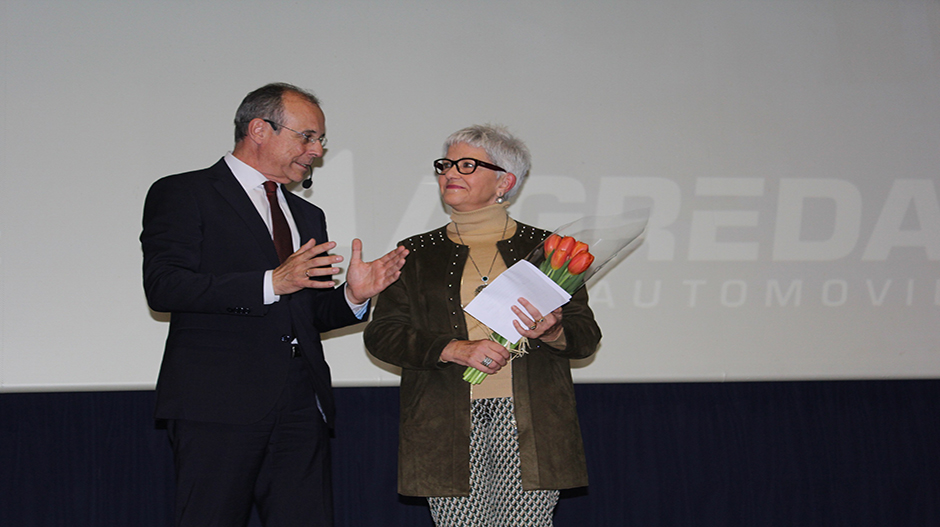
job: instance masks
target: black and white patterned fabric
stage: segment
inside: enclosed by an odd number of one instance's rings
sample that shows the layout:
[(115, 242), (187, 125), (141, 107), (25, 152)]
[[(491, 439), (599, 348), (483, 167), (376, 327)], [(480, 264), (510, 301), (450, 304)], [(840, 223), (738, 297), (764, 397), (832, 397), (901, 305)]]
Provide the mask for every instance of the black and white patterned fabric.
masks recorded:
[(428, 498), (431, 514), (437, 527), (551, 527), (553, 511), (559, 498), (559, 490), (523, 491), (521, 480), (517, 426), (515, 422), (512, 398), (474, 399), (472, 407), (470, 497), (440, 497)]

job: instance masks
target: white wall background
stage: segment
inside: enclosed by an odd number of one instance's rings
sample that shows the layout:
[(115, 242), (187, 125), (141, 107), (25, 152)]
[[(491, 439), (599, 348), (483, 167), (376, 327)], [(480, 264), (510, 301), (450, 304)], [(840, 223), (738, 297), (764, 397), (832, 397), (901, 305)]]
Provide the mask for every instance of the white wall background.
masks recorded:
[[(502, 122), (527, 142), (534, 156), (532, 176), (511, 210), (515, 218), (551, 229), (580, 215), (613, 213), (640, 199), (654, 203), (648, 243), (591, 288), (592, 303), (606, 337), (595, 359), (576, 365), (576, 380), (594, 382), (937, 377), (940, 371), (940, 3), (933, 0), (810, 0), (504, 1), (169, 1), (161, 2), (4, 0), (0, 13), (0, 390), (148, 389), (155, 383), (167, 327), (166, 316), (149, 311), (141, 288), (139, 236), (142, 201), (151, 182), (164, 175), (211, 165), (231, 147), (233, 113), (244, 94), (269, 81), (287, 81), (313, 90), (323, 99), (331, 145), (311, 191), (296, 191), (326, 209), (332, 235), (345, 256), (352, 236), (363, 238), (369, 259), (381, 255), (400, 238), (445, 224), (430, 166), (447, 134), (472, 123)], [(398, 376), (365, 353), (359, 329), (336, 334), (326, 342), (337, 385), (395, 384)]]

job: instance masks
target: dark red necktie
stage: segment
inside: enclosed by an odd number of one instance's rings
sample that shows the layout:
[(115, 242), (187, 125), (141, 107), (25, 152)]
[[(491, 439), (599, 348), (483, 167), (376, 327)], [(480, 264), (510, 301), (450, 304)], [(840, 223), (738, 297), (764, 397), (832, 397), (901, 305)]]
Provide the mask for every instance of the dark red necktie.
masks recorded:
[(293, 253), (292, 235), (286, 219), (279, 205), (276, 190), (278, 184), (270, 180), (263, 183), (268, 201), (270, 205), (273, 227), (273, 239), (281, 264)]

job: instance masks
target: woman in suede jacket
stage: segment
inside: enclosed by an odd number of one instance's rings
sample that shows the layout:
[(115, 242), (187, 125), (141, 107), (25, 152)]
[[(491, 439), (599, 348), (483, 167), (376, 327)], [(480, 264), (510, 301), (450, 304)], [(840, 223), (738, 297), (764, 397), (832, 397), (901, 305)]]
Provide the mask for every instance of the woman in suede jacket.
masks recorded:
[[(472, 126), (452, 134), (444, 144), (445, 157), (435, 162), (442, 198), (452, 211), (450, 224), (400, 242), (411, 252), (398, 281), (381, 293), (364, 336), (367, 348), (376, 358), (402, 368), (399, 458), (399, 493), (427, 497), (435, 523), (442, 526), (549, 525), (561, 489), (587, 486), (587, 475), (569, 360), (592, 356), (601, 337), (583, 287), (567, 304), (545, 315), (521, 298), (525, 310), (514, 308), (516, 329), (529, 340), (527, 353), (514, 357), (502, 346), (488, 339), (490, 330), (461, 309), (501, 272), (526, 255), (550, 233), (512, 220), (507, 213), (508, 202), (529, 170), (529, 152), (523, 143), (498, 126)], [(468, 365), (489, 375), (481, 384), (472, 385), (461, 378)]]

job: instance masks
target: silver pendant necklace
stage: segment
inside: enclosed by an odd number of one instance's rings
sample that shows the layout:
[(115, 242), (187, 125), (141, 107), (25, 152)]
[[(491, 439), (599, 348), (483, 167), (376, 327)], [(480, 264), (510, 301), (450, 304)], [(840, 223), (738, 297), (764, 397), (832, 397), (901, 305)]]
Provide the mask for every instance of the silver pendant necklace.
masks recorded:
[[(468, 250), (468, 256), (471, 262), (481, 279), (482, 284), (475, 289), (474, 294), (476, 296), (486, 288), (489, 282), (489, 276), (492, 272), (496, 259), (500, 252), (496, 249), (488, 271), (486, 275), (483, 274)], [(453, 222), (457, 236), (463, 246), (468, 246), (463, 240), (456, 222)], [(508, 213), (504, 222), (504, 226), (500, 240), (504, 239), (508, 223)]]

